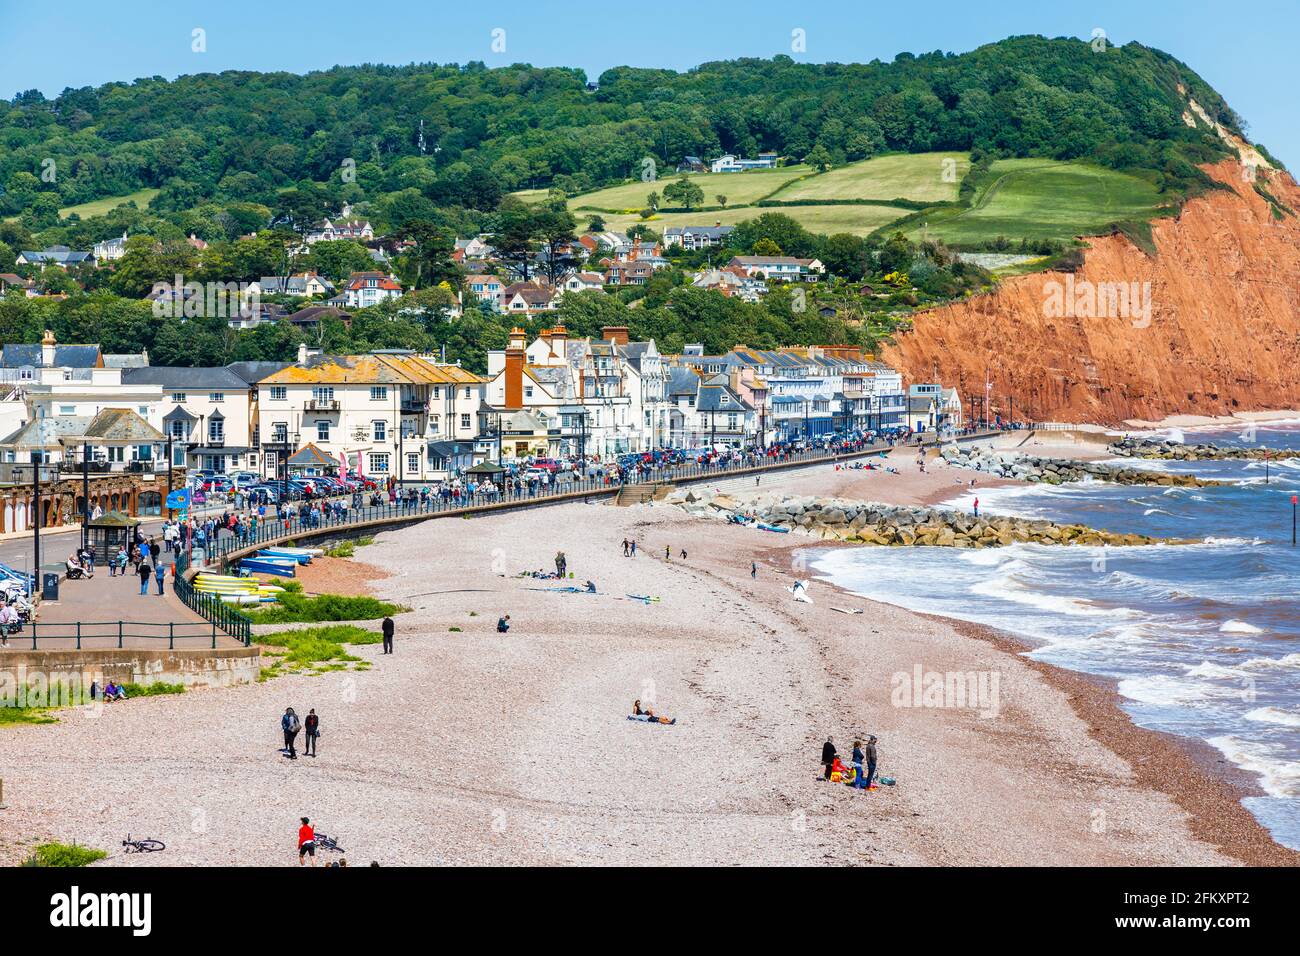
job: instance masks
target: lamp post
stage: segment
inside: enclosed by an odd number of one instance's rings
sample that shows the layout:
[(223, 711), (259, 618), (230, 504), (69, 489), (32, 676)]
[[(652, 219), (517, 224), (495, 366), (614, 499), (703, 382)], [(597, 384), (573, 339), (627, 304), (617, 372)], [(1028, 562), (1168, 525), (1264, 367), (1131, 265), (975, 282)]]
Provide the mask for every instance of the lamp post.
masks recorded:
[[(169, 430), (167, 437), (167, 496), (170, 497), (173, 487), (173, 436), (168, 425)], [(168, 519), (174, 518), (173, 509), (167, 507)]]
[(83, 445), (83, 466), (82, 470), (83, 484), (82, 533), (82, 549), (87, 550), (89, 542), (89, 525), (90, 515), (89, 490), (89, 456), (90, 446), (87, 440)]

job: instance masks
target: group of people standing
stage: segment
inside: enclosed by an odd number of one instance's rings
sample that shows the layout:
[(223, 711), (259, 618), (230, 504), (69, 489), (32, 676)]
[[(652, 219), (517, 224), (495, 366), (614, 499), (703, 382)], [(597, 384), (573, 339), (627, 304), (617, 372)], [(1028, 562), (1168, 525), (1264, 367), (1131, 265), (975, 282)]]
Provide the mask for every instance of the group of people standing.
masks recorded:
[(281, 728), (284, 740), (283, 754), (291, 760), (297, 760), (296, 741), (299, 732), (305, 732), (304, 756), (317, 757), (317, 744), (320, 734), (320, 720), (314, 709), (310, 709), (305, 719), (300, 720), (293, 707), (287, 707), (281, 719)]
[[(867, 735), (865, 742), (860, 739), (854, 739), (850, 762), (855, 772), (852, 786), (858, 789), (877, 790), (875, 779), (878, 755), (877, 748), (877, 736)], [(832, 737), (828, 737), (822, 748), (821, 761), (824, 771), (823, 779), (829, 782), (832, 778), (832, 774), (839, 756)]]

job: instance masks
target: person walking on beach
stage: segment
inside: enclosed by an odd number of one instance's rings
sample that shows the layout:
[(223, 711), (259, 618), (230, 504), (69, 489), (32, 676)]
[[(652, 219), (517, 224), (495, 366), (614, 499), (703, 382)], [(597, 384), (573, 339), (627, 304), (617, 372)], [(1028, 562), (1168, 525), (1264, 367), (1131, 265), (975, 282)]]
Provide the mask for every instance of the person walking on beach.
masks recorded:
[(832, 772), (832, 767), (837, 755), (837, 751), (833, 743), (833, 737), (828, 737), (822, 748), (821, 762), (824, 767), (824, 780), (830, 780)]
[(974, 517), (977, 518), (979, 517), (979, 500), (977, 496), (974, 500), (973, 513)]
[(756, 562), (751, 561), (751, 578), (756, 580), (757, 570)]
[(147, 595), (148, 591), (149, 579), (151, 575), (151, 570), (148, 564), (142, 560), (137, 566), (137, 570), (140, 580), (140, 595)]
[(624, 538), (622, 542), (622, 548), (624, 556), (629, 556), (629, 543), (628, 539)]
[(395, 630), (395, 624), (390, 616), (386, 616), (382, 623), (383, 647), (382, 654), (393, 654), (393, 641)]
[(873, 735), (868, 735), (867, 741), (863, 754), (866, 766), (866, 772), (864, 777), (859, 767), (859, 772), (857, 786), (863, 789), (874, 790), (879, 788), (874, 784), (877, 762), (877, 737)]
[(305, 739), (304, 755), (316, 757), (317, 741), (319, 734), (319, 719), (313, 707), (309, 712), (303, 723)]
[(298, 848), (299, 866), (303, 865), (305, 855), (311, 857), (311, 866), (315, 867), (315, 837), (314, 830), (310, 824), (309, 818), (301, 817), (301, 824), (298, 836)]
[(637, 544), (634, 538), (630, 543), (630, 552), (632, 557), (635, 558), (637, 550)]
[(687, 557), (687, 551), (683, 548), (680, 553), (681, 559), (686, 561)]
[(157, 587), (157, 594), (160, 596), (164, 594), (164, 582), (166, 571), (166, 566), (159, 558), (154, 567), (154, 575)]
[(284, 736), (284, 750), (288, 758), (292, 760), (297, 759), (295, 744), (295, 739), (301, 728), (301, 724), (299, 719), (292, 707), (288, 707), (281, 719), (281, 725)]
[(665, 561), (671, 561), (671, 550), (670, 546), (666, 545), (665, 548)]

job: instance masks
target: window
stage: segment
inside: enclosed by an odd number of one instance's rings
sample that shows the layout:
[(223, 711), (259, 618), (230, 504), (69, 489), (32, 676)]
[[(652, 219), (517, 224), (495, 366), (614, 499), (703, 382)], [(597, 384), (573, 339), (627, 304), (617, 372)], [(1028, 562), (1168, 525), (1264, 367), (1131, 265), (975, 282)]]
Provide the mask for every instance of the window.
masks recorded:
[(323, 386), (317, 386), (312, 388), (312, 400), (318, 402), (332, 402), (334, 399), (334, 391), (333, 387)]
[(371, 401), (387, 401), (387, 386), (372, 386), (370, 389), (370, 397)]
[(471, 389), (468, 387), (466, 387), (463, 393), (463, 397), (468, 400), (471, 396)]
[(471, 415), (468, 413), (462, 413), (460, 427), (466, 429), (471, 427)]
[(523, 390), (525, 397), (529, 398), (533, 398), (534, 391), (532, 386), (525, 386)]
[(137, 461), (152, 461), (153, 457), (153, 447), (150, 445), (138, 445), (134, 447), (134, 453), (133, 458)]
[(419, 454), (406, 454), (406, 471), (409, 473), (418, 473), (419, 469)]
[(186, 400), (186, 392), (175, 392), (171, 394), (171, 401), (177, 403), (184, 403)]
[(209, 392), (209, 401), (212, 403), (222, 403), (224, 400), (224, 392)]
[(174, 441), (183, 441), (186, 437), (186, 422), (179, 420), (175, 420), (169, 423), (169, 428), (170, 434)]
[(374, 441), (384, 441), (386, 438), (386, 421), (382, 420), (374, 420), (372, 423), (372, 436)]
[(137, 407), (138, 414), (142, 417), (147, 418), (149, 414), (149, 409), (147, 405), (142, 405)]
[(220, 419), (213, 419), (208, 421), (208, 436), (210, 441), (221, 441), (224, 437), (224, 421)]
[(327, 420), (318, 420), (315, 422), (316, 426), (317, 440), (327, 442), (330, 440), (330, 427), (331, 423)]
[(734, 432), (737, 428), (738, 422), (738, 416), (734, 413), (728, 413), (728, 429)]
[(281, 422), (277, 422), (272, 425), (272, 442), (282, 444), (287, 442), (287, 423)]
[(270, 386), (270, 400), (285, 400), (287, 397), (287, 388), (284, 386)]
[(440, 386), (434, 386), (432, 394), (434, 399), (440, 399), (441, 395), (441, 391)]
[(59, 405), (59, 415), (75, 415), (75, 405)]
[(368, 455), (369, 465), (369, 469), (372, 474), (386, 474), (389, 469), (389, 455), (386, 453), (372, 453)]
[(434, 415), (429, 418), (429, 434), (438, 434), (440, 431), (440, 416)]

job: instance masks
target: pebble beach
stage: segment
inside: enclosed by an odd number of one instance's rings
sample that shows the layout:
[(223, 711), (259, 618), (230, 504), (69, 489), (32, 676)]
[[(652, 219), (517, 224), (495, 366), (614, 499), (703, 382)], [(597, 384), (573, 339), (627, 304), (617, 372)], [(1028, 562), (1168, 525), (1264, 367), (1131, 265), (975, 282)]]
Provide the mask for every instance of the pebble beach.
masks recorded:
[[(1238, 804), (1242, 784), (1206, 763), (1211, 758), (1129, 723), (1106, 683), (1026, 659), (1013, 639), (981, 627), (922, 615), (809, 583), (810, 604), (794, 600), (789, 584), (810, 578), (802, 552), (819, 541), (696, 519), (663, 502), (623, 508), (592, 500), (466, 519), (441, 519), (379, 535), (354, 558), (320, 562), (317, 581), (403, 604), (392, 657), (373, 644), (351, 649), (374, 666), (128, 702), (92, 716), (66, 711), (57, 724), (3, 727), (7, 810), (0, 814), (0, 862), (16, 863), (30, 843), (49, 838), (110, 849), (105, 865), (296, 865), (297, 818), (306, 815), (346, 849), (349, 865), (815, 865), (1219, 865), (1296, 863)], [(913, 452), (896, 452), (887, 463), (898, 471), (839, 471), (822, 464), (762, 478), (761, 489), (919, 505), (948, 500), (971, 473), (932, 461), (920, 475)], [(899, 703), (897, 679), (919, 668), (926, 672), (997, 673), (997, 710)], [(819, 780), (821, 744), (831, 735), (842, 755), (867, 733), (879, 737), (880, 772), (897, 783), (865, 792)], [(289, 761), (279, 754), (278, 718), (286, 706), (321, 715), (320, 756)], [(550, 567), (563, 550), (575, 584), (596, 583), (595, 595), (552, 591), (560, 582), (518, 575)], [(127, 833), (165, 840), (165, 853), (125, 857), (116, 850)], [(637, 698), (678, 721), (663, 727), (626, 719)], [(494, 630), (502, 614), (512, 616), (509, 634)], [(623, 555), (624, 538), (638, 543), (636, 558)]]

